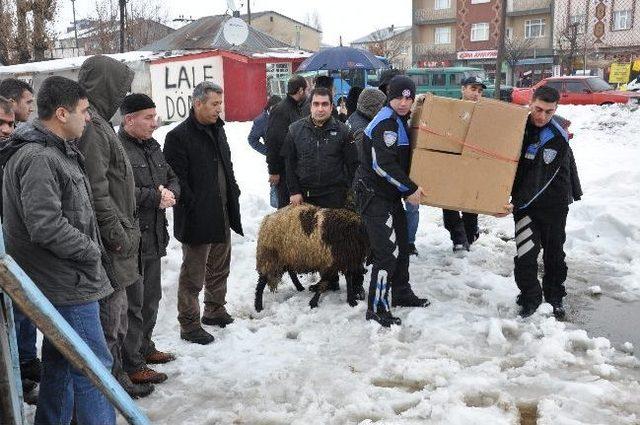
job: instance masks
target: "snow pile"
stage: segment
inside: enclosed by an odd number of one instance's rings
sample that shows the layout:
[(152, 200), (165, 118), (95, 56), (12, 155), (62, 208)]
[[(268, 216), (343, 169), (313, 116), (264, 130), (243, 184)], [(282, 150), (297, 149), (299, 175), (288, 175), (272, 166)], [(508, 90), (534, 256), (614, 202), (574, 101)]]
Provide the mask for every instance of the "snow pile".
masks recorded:
[[(205, 327), (217, 337), (215, 343), (204, 347), (180, 341), (176, 305), (177, 280), (181, 262), (181, 246), (173, 239), (163, 263), (163, 295), (155, 338), (158, 348), (176, 353), (177, 361), (156, 367), (170, 376), (151, 396), (138, 402), (155, 424), (461, 424), (519, 424), (521, 419), (537, 419), (537, 424), (640, 424), (640, 362), (630, 354), (634, 346), (626, 345), (624, 352), (616, 351), (607, 339), (591, 337), (571, 324), (555, 321), (547, 304), (526, 321), (518, 318), (514, 300), (517, 292), (513, 277), (513, 220), (480, 216), (481, 237), (466, 256), (452, 256), (450, 237), (443, 227), (440, 209), (422, 207), (417, 243), (420, 256), (411, 258), (411, 274), (414, 290), (433, 300), (427, 309), (396, 309), (404, 324), (387, 330), (364, 320), (366, 305), (362, 301), (355, 309), (347, 306), (343, 279), (340, 292), (325, 295), (318, 309), (309, 310), (310, 292), (298, 293), (286, 277), (277, 293), (264, 293), (265, 310), (257, 314), (253, 309), (256, 236), (262, 217), (270, 212), (265, 159), (250, 148), (245, 140), (252, 123), (228, 123), (225, 128), (230, 142), (237, 179), (242, 191), (241, 201), (245, 238), (234, 235), (227, 308), (237, 321), (224, 329)], [(640, 295), (640, 268), (636, 254), (640, 251), (639, 189), (640, 177), (640, 112), (616, 107), (562, 107), (560, 113), (572, 121), (573, 145), (585, 193), (584, 200), (571, 206), (566, 247), (570, 279), (584, 283), (584, 293), (616, 293), (631, 297)], [(155, 135), (161, 142), (170, 127), (162, 127)], [(301, 279), (306, 287), (312, 278)]]

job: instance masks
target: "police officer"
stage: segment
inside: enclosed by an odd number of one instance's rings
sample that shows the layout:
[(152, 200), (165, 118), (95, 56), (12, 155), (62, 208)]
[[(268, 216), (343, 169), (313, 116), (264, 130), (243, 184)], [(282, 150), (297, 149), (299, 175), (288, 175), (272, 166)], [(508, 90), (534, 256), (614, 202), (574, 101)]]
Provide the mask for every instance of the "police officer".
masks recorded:
[[(479, 237), (478, 220), (478, 214), (443, 209), (443, 217), (444, 225), (450, 235), (453, 245), (453, 251), (456, 252), (467, 250), (468, 251), (471, 244)], [(463, 100), (477, 102), (481, 97), (486, 86), (482, 80), (476, 76), (471, 76), (462, 81), (461, 93)]]
[[(429, 301), (414, 294), (409, 283), (409, 260), (407, 234), (407, 222), (401, 199), (417, 206), (424, 191), (408, 178), (410, 155), (407, 120), (415, 95), (415, 85), (410, 78), (400, 75), (391, 79), (387, 88), (387, 105), (383, 107), (365, 129), (359, 167), (357, 171), (354, 186), (358, 208), (362, 216), (371, 245), (372, 259), (372, 269), (368, 301), (367, 320), (374, 320), (386, 327), (402, 322), (391, 314), (390, 307), (395, 306), (425, 307), (429, 305)], [(392, 301), (389, 300), (389, 289), (392, 293)]]
[[(543, 85), (534, 91), (530, 107), (530, 113), (525, 131), (521, 156), (518, 166), (512, 192), (512, 201), (514, 213), (517, 254), (514, 259), (515, 266), (514, 277), (520, 292), (517, 302), (521, 306), (520, 315), (526, 317), (534, 313), (542, 301), (543, 294), (546, 301), (552, 305), (554, 316), (561, 320), (565, 315), (562, 298), (566, 295), (564, 284), (567, 274), (563, 245), (566, 237), (565, 228), (569, 205), (573, 200), (571, 165), (567, 132), (553, 119), (560, 97), (557, 90)], [(543, 249), (544, 273), (541, 289), (538, 279), (538, 253)]]

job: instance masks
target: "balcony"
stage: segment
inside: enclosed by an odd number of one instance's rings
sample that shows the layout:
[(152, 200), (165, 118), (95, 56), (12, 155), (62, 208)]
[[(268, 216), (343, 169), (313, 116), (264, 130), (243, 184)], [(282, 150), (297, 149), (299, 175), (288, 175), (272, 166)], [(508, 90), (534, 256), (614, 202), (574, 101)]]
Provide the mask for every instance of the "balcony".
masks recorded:
[(452, 8), (438, 10), (422, 8), (414, 10), (414, 23), (418, 25), (431, 24), (454, 23), (456, 19), (456, 15), (455, 8), (451, 7)]
[(507, 0), (507, 16), (522, 16), (547, 13), (551, 13), (551, 0)]

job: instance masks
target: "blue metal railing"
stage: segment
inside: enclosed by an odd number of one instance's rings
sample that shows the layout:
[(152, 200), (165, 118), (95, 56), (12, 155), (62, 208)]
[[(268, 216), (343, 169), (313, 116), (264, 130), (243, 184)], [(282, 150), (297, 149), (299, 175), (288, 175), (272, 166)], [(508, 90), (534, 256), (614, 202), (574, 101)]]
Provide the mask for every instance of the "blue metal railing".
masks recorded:
[[(2, 232), (0, 227), (0, 287), (72, 365), (77, 369), (83, 372), (91, 381), (111, 402), (130, 424), (137, 425), (149, 425), (150, 421), (123, 389), (111, 373), (100, 361), (88, 346), (58, 312), (55, 308), (14, 260), (6, 254)], [(14, 390), (22, 391), (19, 375), (19, 369), (15, 341), (15, 331), (10, 333), (13, 369), (17, 375)], [(16, 425), (23, 425), (21, 396), (12, 394), (11, 398), (21, 403), (13, 412), (20, 415), (15, 420)], [(13, 316), (11, 310), (11, 302), (3, 307), (8, 310), (10, 314), (5, 314), (5, 318), (10, 319), (9, 329), (13, 329)]]

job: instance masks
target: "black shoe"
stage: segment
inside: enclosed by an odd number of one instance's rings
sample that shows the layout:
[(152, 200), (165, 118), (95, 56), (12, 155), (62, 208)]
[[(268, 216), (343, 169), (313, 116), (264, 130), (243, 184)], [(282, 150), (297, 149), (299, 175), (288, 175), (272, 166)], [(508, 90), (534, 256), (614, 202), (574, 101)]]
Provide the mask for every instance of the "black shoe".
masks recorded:
[(426, 298), (421, 298), (417, 296), (411, 291), (409, 292), (398, 296), (392, 295), (392, 306), (397, 307), (426, 307), (430, 305), (430, 301)]
[(411, 255), (419, 256), (419, 254), (414, 243), (410, 243), (409, 245), (408, 243), (408, 253), (411, 257)]
[(366, 320), (374, 320), (382, 326), (385, 327), (389, 327), (392, 325), (401, 325), (401, 319), (397, 317), (391, 315), (391, 313), (387, 311), (375, 312), (371, 310), (367, 310), (366, 315)]
[(195, 330), (190, 332), (180, 332), (181, 339), (198, 344), (205, 345), (212, 343), (214, 341), (214, 337), (203, 329), (199, 328)]
[(461, 252), (468, 251), (470, 250), (470, 246), (468, 242), (465, 241), (464, 243), (454, 244), (453, 247), (453, 252)]
[[(35, 406), (38, 402), (39, 389), (34, 388), (37, 384), (32, 381), (28, 381), (34, 385), (34, 387), (29, 391), (27, 391), (23, 392), (23, 399), (26, 404)], [(24, 380), (23, 382), (23, 389), (24, 387)]]
[(552, 305), (553, 309), (553, 313), (554, 317), (558, 320), (562, 320), (565, 319), (566, 315), (566, 311), (563, 305), (563, 304), (562, 300), (557, 301), (549, 302)]
[(32, 391), (36, 388), (37, 384), (36, 382), (31, 380), (27, 378), (23, 379), (22, 380), (22, 384), (23, 394), (26, 394)]
[(139, 398), (143, 398), (151, 394), (155, 389), (154, 385), (150, 384), (135, 384), (130, 380), (128, 376), (124, 375), (117, 379), (123, 389), (128, 393), (131, 398), (135, 399)]
[(540, 304), (540, 302), (529, 302), (531, 301), (525, 302), (523, 300), (523, 304), (520, 310), (519, 315), (523, 318), (529, 317), (530, 316), (534, 314), (538, 308)]
[(471, 245), (476, 241), (478, 240), (480, 235), (478, 230), (475, 234), (470, 237), (468, 241), (469, 245)]
[(202, 323), (206, 325), (214, 326), (218, 326), (222, 328), (223, 328), (232, 323), (233, 323), (234, 319), (227, 313), (224, 313), (224, 314), (218, 317), (212, 318), (202, 317)]
[(39, 383), (41, 378), (42, 368), (41, 362), (39, 358), (35, 358), (26, 362), (20, 363), (20, 369), (21, 377), (23, 380), (27, 379), (37, 383)]
[(357, 284), (354, 290), (356, 299), (362, 301), (366, 299), (366, 293), (364, 288), (362, 284), (359, 284), (358, 286)]
[(519, 293), (517, 296), (515, 301), (517, 305), (522, 307), (524, 304), (524, 299), (522, 293)]

